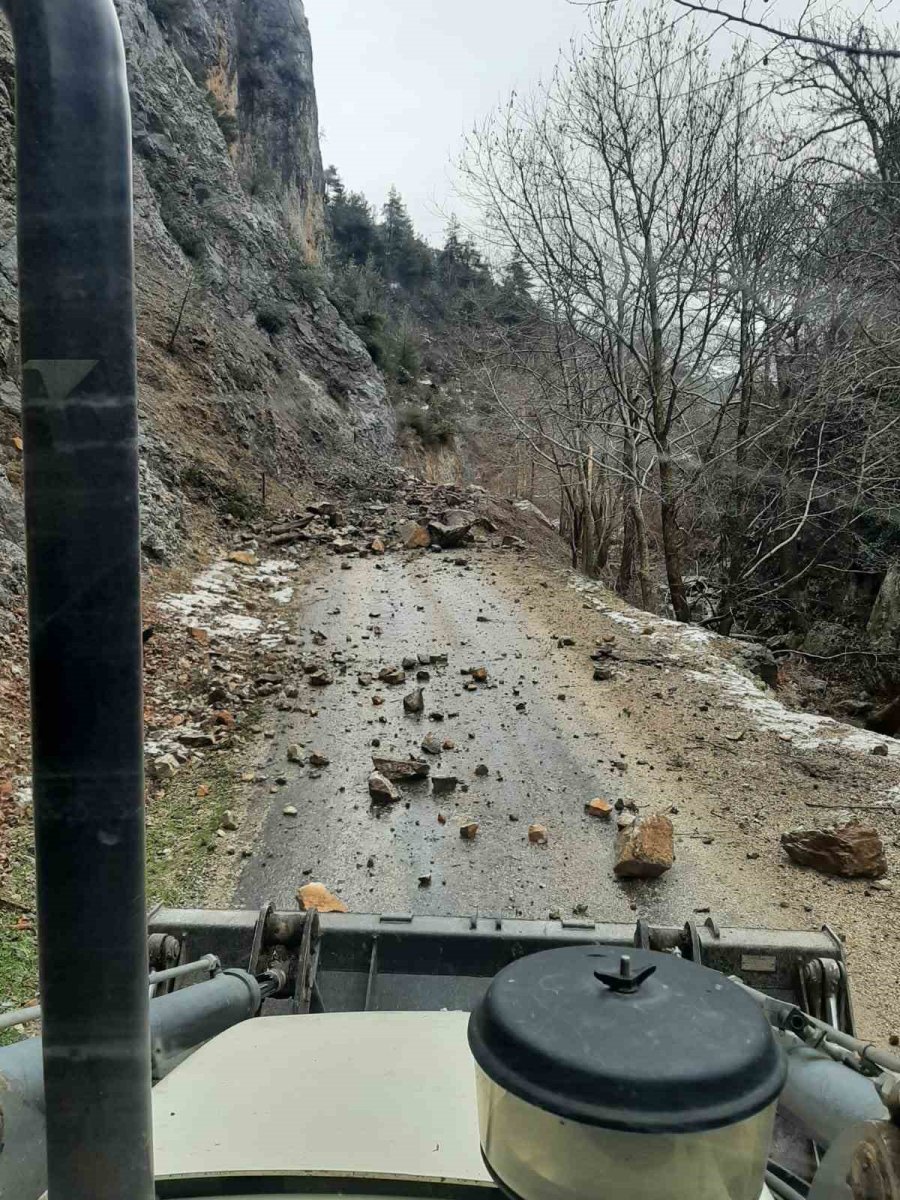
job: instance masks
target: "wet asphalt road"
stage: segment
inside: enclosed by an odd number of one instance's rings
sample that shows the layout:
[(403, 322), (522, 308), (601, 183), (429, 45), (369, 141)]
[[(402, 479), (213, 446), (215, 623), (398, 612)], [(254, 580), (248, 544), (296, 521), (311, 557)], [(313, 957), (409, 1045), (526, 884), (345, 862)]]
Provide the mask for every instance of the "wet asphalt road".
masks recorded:
[[(346, 674), (335, 670), (333, 685), (315, 690), (300, 679), (302, 703), (317, 706), (318, 715), (272, 713), (266, 726), (274, 731), (262, 769), (267, 778), (253, 802), (266, 809), (253, 855), (245, 864), (234, 899), (241, 905), (256, 906), (271, 898), (281, 908), (293, 908), (299, 884), (320, 880), (355, 911), (543, 917), (558, 909), (564, 917), (583, 904), (592, 919), (633, 921), (632, 898), (639, 896), (641, 914), (653, 920), (687, 919), (696, 880), (688, 862), (660, 881), (620, 884), (612, 875), (615, 825), (584, 814), (584, 803), (598, 795), (613, 801), (624, 792), (623, 773), (613, 764), (632, 749), (605, 733), (600, 688), (593, 682), (589, 647), (558, 649), (555, 635), (564, 631), (538, 627), (526, 615), (527, 604), (494, 585), (489, 560), (472, 554), (468, 570), (447, 554), (358, 560), (346, 571), (334, 560), (306, 587), (297, 611), (298, 633), (310, 655), (327, 660), (335, 650), (347, 657)], [(458, 776), (461, 784), (453, 795), (433, 796), (429, 781), (402, 785), (403, 802), (383, 808), (371, 805), (367, 788), (372, 755), (424, 757), (419, 744), (430, 731), (454, 742), (456, 748), (429, 759), (433, 774)], [(357, 676), (419, 653), (448, 654), (448, 666), (431, 666), (422, 716), (406, 715), (402, 698), (416, 684), (359, 686)], [(287, 746), (295, 742), (329, 757), (331, 765), (317, 773), (286, 761)], [(490, 682), (469, 693), (460, 669), (484, 665)], [(548, 827), (548, 845), (530, 845), (527, 831), (533, 821)], [(480, 824), (476, 841), (463, 841), (458, 830), (466, 819)], [(283, 773), (289, 782), (271, 793), (272, 780)], [(326, 634), (325, 644), (312, 645), (313, 630)], [(298, 817), (282, 815), (286, 804), (298, 807)], [(386, 699), (380, 708), (371, 703), (376, 691)], [(480, 763), (489, 767), (486, 778), (474, 774)]]

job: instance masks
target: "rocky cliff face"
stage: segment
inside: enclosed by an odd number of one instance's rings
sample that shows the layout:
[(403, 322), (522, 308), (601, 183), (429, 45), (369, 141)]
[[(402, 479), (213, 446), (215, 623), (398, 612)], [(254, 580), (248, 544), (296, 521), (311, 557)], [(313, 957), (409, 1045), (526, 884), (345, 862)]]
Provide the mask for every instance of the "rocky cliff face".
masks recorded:
[[(347, 329), (320, 289), (317, 269), (324, 224), (324, 191), (309, 32), (301, 0), (116, 0), (126, 46), (132, 95), (145, 549), (152, 557), (171, 557), (185, 533), (184, 499), (215, 495), (237, 506), (254, 498), (265, 473), (271, 490), (289, 489), (313, 469), (326, 475), (329, 463), (385, 453), (393, 442), (393, 422), (381, 378), (360, 341)], [(21, 526), (12, 511), (19, 480), (17, 412), (17, 336), (13, 138), (13, 54), (8, 28), (0, 27), (0, 539), (17, 541)], [(0, 571), (0, 606), (10, 583), (20, 567)]]

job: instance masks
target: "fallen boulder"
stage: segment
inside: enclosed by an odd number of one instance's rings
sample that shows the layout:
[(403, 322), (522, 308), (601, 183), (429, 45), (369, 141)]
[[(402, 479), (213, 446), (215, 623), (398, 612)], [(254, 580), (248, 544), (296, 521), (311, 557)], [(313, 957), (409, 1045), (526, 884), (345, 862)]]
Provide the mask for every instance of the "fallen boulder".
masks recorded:
[(788, 856), (798, 864), (811, 867), (823, 873), (848, 878), (861, 877), (879, 879), (887, 873), (887, 864), (881, 839), (874, 827), (851, 822), (841, 827), (817, 829), (797, 829), (782, 834), (781, 843)]
[(674, 830), (670, 819), (660, 813), (641, 820), (637, 820), (620, 830), (617, 840), (614, 873), (618, 878), (655, 878), (670, 870), (674, 861)]
[(429, 521), (427, 531), (432, 543), (437, 545), (444, 549), (453, 549), (459, 547), (469, 538), (473, 521), (465, 524), (450, 525), (437, 521)]
[(414, 521), (401, 527), (399, 534), (401, 542), (406, 549), (427, 549), (431, 543), (431, 538), (428, 530)]

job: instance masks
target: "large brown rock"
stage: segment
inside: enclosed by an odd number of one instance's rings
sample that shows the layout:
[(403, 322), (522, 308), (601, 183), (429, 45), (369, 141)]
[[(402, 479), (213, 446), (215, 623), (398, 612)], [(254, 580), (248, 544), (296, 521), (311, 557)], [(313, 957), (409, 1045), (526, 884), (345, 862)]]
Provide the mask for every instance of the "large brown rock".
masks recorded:
[(656, 814), (635, 822), (620, 831), (617, 840), (614, 873), (618, 878), (655, 878), (669, 870), (674, 863), (674, 833), (672, 823), (666, 815)]
[(854, 877), (881, 878), (887, 873), (887, 864), (880, 836), (874, 827), (851, 822), (841, 827), (818, 829), (796, 829), (783, 834), (781, 840), (784, 850), (793, 861), (805, 866), (809, 866), (826, 874), (850, 878)]
[(398, 533), (404, 547), (408, 549), (427, 549), (431, 543), (431, 538), (429, 532), (424, 526), (412, 522), (403, 526)]

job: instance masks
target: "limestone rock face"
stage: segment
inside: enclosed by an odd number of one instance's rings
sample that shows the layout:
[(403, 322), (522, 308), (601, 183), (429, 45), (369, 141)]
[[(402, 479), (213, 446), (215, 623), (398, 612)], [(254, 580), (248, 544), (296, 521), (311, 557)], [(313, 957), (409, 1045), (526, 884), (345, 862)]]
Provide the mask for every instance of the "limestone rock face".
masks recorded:
[[(301, 0), (115, 0), (126, 48), (133, 123), (138, 354), (141, 419), (143, 549), (154, 560), (172, 559), (184, 538), (183, 494), (226, 508), (265, 472), (289, 485), (315, 468), (320, 476), (389, 452), (396, 427), (381, 377), (360, 339), (346, 326), (319, 286), (318, 264), (324, 229), (324, 189), (310, 32)], [(14, 58), (9, 26), (0, 16), (0, 418), (0, 446), (7, 447), (17, 430), (18, 337), (13, 88)], [(21, 572), (10, 547), (21, 546), (21, 522), (9, 533), (8, 497), (0, 498), (0, 580)], [(20, 481), (7, 470), (14, 491), (13, 508), (20, 497)]]

